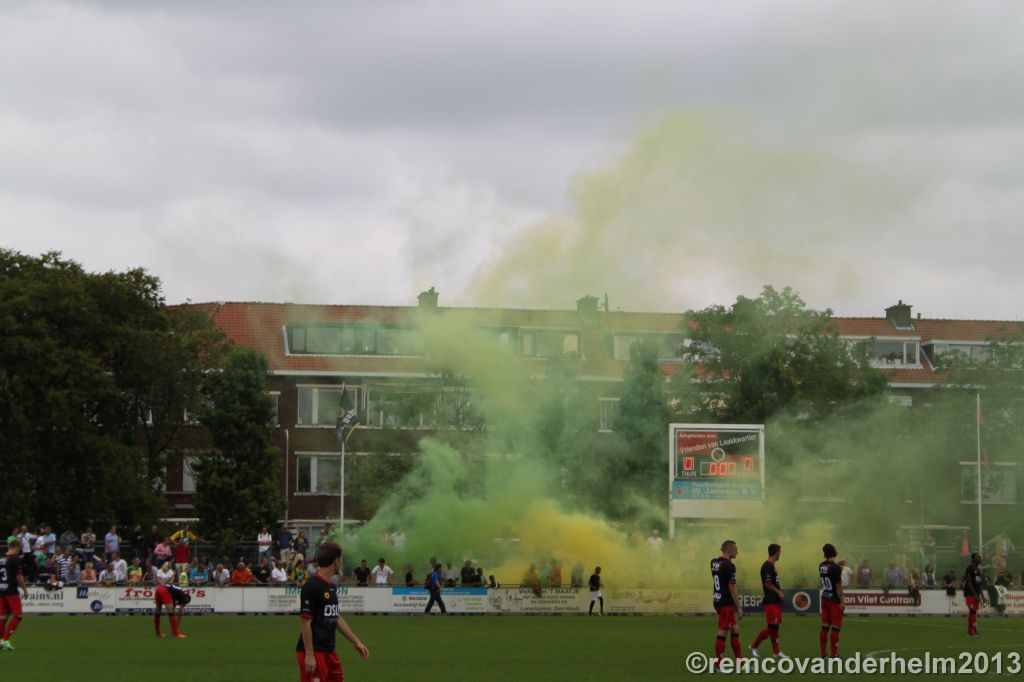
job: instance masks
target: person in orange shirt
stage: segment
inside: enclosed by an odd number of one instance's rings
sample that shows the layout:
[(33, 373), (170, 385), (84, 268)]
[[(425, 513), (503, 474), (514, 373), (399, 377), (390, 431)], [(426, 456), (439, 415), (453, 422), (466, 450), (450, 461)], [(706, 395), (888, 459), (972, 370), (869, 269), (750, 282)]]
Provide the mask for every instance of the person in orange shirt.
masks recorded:
[(552, 559), (551, 570), (549, 576), (549, 587), (558, 588), (562, 586), (562, 571), (560, 562), (556, 559)]
[(246, 567), (245, 562), (239, 561), (236, 567), (231, 573), (230, 582), (232, 585), (243, 586), (250, 584), (252, 580), (252, 576)]

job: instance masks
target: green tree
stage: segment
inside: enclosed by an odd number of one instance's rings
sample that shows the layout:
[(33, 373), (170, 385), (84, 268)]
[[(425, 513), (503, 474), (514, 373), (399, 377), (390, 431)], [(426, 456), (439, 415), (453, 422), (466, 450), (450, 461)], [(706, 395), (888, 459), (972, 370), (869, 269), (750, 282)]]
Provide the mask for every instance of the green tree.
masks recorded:
[[(159, 280), (139, 268), (121, 273), (92, 274), (54, 252), (35, 257), (0, 249), (0, 467), (5, 473), (0, 480), (0, 494), (11, 521), (47, 521), (56, 527), (155, 519), (163, 511), (163, 455), (171, 439), (139, 447), (140, 429), (146, 429), (143, 405), (160, 408), (154, 385), (181, 396), (181, 405), (196, 397), (195, 387), (183, 382), (183, 370), (200, 371), (200, 348), (214, 348), (202, 342), (188, 348), (161, 296)], [(168, 355), (176, 355), (176, 363), (167, 362)]]
[(849, 345), (840, 338), (830, 310), (818, 311), (807, 308), (803, 300), (789, 288), (778, 291), (766, 285), (757, 299), (740, 296), (730, 308), (714, 305), (699, 311), (687, 311), (682, 328), (690, 343), (682, 353), (689, 362), (691, 375), (702, 389), (691, 411), (706, 418), (727, 423), (762, 423), (784, 409), (813, 419), (830, 415), (852, 401), (881, 392), (887, 386), (884, 374), (870, 365), (867, 344)]
[(271, 446), (270, 416), (272, 404), (264, 383), (269, 372), (267, 360), (258, 351), (236, 346), (230, 352), (221, 371), (209, 374), (203, 390), (207, 403), (199, 410), (199, 418), (208, 431), (214, 449), (199, 459), (194, 469), (196, 487), (195, 504), (200, 523), (200, 534), (216, 543), (221, 550), (230, 550), (240, 541), (255, 539), (261, 527), (273, 525), (283, 512), (284, 506), (277, 480), (280, 468), (279, 451)]

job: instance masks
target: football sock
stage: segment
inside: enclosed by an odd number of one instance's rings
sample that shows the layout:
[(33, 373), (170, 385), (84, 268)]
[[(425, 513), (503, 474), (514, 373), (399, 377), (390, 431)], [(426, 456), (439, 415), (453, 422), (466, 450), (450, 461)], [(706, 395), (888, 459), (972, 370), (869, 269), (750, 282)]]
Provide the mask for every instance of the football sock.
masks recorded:
[(741, 646), (740, 637), (738, 633), (732, 633), (730, 639), (731, 646), (735, 657), (738, 659), (742, 658), (742, 650)]
[(832, 657), (836, 657), (838, 653), (838, 646), (840, 635), (840, 630), (833, 627), (830, 635), (831, 653)]
[(4, 620), (0, 620), (0, 641), (5, 640), (6, 622), (6, 618), (2, 619)]
[(766, 638), (770, 637), (771, 633), (770, 629), (766, 627), (760, 631), (753, 642), (752, 647), (756, 649)]
[(724, 653), (726, 644), (725, 637), (719, 634), (716, 639), (715, 645), (716, 667), (718, 663), (721, 659)]
[(157, 636), (161, 635), (160, 619), (161, 619), (159, 612), (154, 617), (155, 631)]
[(6, 641), (10, 639), (20, 623), (22, 619), (20, 616), (15, 615), (9, 622), (5, 631), (2, 637), (2, 640)]
[(820, 652), (822, 657), (826, 656), (826, 644), (828, 640), (829, 626), (823, 626), (819, 632), (819, 636)]
[(774, 655), (780, 653), (779, 636), (779, 625), (770, 625), (768, 627)]
[(175, 635), (181, 634), (179, 630), (177, 617), (173, 615), (169, 615), (169, 619), (171, 626), (172, 633)]
[(976, 619), (977, 621), (976, 611), (970, 610), (968, 618), (968, 634), (972, 633), (976, 631)]

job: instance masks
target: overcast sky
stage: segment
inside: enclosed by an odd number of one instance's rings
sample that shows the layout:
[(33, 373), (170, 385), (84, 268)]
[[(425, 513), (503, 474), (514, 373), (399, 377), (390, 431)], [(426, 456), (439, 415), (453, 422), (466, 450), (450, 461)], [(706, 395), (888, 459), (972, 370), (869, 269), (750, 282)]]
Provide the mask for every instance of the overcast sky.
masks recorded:
[(927, 317), (1024, 319), (1024, 2), (805, 1), (521, 2), (167, 2), (0, 3), (0, 246), (32, 254), (56, 249), (93, 272), (142, 266), (161, 278), (167, 301), (245, 300), (406, 305), (430, 285), (441, 291), (441, 304), (568, 307), (582, 294), (608, 295), (613, 309), (686, 310), (756, 294), (764, 283), (794, 287), (810, 305), (845, 315), (877, 315), (901, 298)]

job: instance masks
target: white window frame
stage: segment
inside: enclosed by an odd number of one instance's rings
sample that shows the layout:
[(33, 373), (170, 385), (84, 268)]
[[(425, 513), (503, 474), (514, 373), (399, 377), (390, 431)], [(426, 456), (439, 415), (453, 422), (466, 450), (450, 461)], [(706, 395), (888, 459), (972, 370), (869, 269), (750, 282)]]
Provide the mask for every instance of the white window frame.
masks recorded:
[[(321, 424), (317, 421), (319, 414), (319, 396), (321, 390), (328, 390), (339, 391), (343, 387), (339, 384), (298, 384), (296, 388), (296, 428), (335, 428), (337, 424), (336, 420), (328, 424)], [(303, 390), (312, 390), (311, 413), (312, 423), (307, 424), (302, 422), (301, 401), (301, 394)], [(358, 412), (364, 412), (364, 406), (360, 401), (362, 397), (362, 385), (345, 385), (346, 391), (355, 391), (354, 403)]]
[(181, 488), (181, 492), (186, 493), (196, 493), (195, 478), (193, 470), (193, 465), (198, 461), (199, 457), (190, 455), (183, 455), (181, 462), (182, 479)]
[(279, 416), (280, 412), (280, 401), (281, 391), (268, 391), (268, 395), (273, 399), (273, 404), (271, 420), (272, 425), (276, 428), (280, 428), (280, 420)]
[[(340, 489), (325, 491), (319, 490), (317, 485), (318, 463), (319, 459), (329, 459), (337, 462), (340, 470), (340, 453), (305, 451), (296, 451), (295, 456), (294, 487), (293, 494), (302, 496), (339, 497)], [(310, 486), (311, 490), (305, 491), (299, 489), (299, 471), (300, 461), (308, 458), (310, 462)], [(339, 487), (344, 483), (339, 480)]]
[[(616, 397), (598, 397), (599, 407), (599, 413), (598, 432), (609, 433), (614, 432), (614, 422), (618, 415), (619, 409), (620, 398)], [(611, 424), (607, 422), (608, 415), (605, 409), (613, 409), (611, 408), (606, 408), (606, 405), (614, 405)]]

